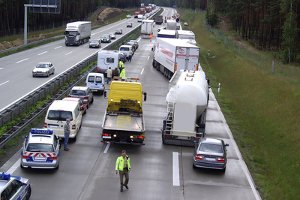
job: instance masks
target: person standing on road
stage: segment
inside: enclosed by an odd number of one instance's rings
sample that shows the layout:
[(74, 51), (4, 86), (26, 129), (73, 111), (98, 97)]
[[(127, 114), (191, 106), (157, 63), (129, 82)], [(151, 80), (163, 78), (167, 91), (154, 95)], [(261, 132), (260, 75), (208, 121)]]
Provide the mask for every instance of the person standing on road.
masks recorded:
[(125, 68), (122, 68), (120, 74), (121, 79), (124, 80), (126, 79), (126, 73)]
[[(122, 150), (122, 152), (121, 156), (118, 157), (116, 161), (116, 167), (115, 165), (116, 174), (120, 173), (119, 174), (120, 178), (120, 191), (123, 192), (123, 186), (127, 189), (129, 189), (128, 185), (129, 179), (129, 173), (131, 169), (130, 159), (128, 155), (126, 154), (126, 150)], [(125, 176), (125, 181), (123, 184), (123, 180)]]
[(107, 84), (109, 84), (112, 78), (112, 70), (110, 66), (107, 70)]
[(69, 137), (70, 133), (70, 119), (66, 119), (66, 122), (64, 126), (64, 149), (65, 151), (69, 151), (68, 144)]
[(131, 62), (132, 58), (132, 55), (130, 53), (129, 56), (127, 58), (128, 62)]

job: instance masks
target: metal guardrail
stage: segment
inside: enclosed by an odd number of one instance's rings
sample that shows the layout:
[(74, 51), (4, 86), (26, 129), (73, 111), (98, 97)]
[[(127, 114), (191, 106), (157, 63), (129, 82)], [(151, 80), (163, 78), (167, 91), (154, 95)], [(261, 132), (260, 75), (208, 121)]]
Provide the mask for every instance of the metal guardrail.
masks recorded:
[[(15, 118), (26, 112), (39, 101), (46, 99), (47, 95), (55, 93), (49, 102), (45, 103), (43, 106), (32, 112), (25, 118), (20, 121), (19, 123), (14, 126), (7, 132), (0, 137), (0, 148), (2, 148), (6, 143), (17, 135), (25, 128), (35, 119), (41, 114), (45, 112), (48, 108), (53, 100), (60, 99), (65, 96), (68, 91), (75, 85), (83, 79), (85, 78), (88, 72), (80, 76), (80, 72), (83, 68), (97, 60), (97, 52), (74, 65), (58, 76), (39, 87), (35, 90), (29, 93), (4, 109), (0, 111), (0, 127), (10, 122)], [(108, 45), (102, 49), (106, 49), (113, 45), (116, 42), (124, 38), (130, 34), (141, 26), (140, 24), (129, 32), (125, 34), (121, 37)], [(68, 86), (66, 90), (59, 89), (67, 83), (67, 82), (73, 78), (77, 80)], [(156, 15), (158, 11), (150, 17), (151, 18)], [(97, 66), (95, 66), (89, 71), (91, 71)]]

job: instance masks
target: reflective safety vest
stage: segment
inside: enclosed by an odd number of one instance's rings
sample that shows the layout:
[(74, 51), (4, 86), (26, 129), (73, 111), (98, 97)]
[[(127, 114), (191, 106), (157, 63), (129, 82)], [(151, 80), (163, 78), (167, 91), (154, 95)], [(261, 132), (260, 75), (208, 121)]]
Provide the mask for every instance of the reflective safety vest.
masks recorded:
[(123, 61), (120, 60), (119, 63), (119, 68), (122, 69), (124, 68), (124, 64)]
[[(122, 171), (124, 170), (125, 164), (125, 158), (123, 156), (119, 156), (116, 161), (116, 163), (115, 170)], [(129, 172), (131, 168), (130, 162), (130, 159), (131, 158), (127, 157), (127, 166)]]
[(123, 68), (120, 73), (120, 77), (123, 79), (126, 79), (126, 72), (124, 68)]

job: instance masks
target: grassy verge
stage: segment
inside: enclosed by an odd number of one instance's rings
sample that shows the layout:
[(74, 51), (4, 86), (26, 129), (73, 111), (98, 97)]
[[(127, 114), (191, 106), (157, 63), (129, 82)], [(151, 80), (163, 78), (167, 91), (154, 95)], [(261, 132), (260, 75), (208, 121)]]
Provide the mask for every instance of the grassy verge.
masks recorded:
[(254, 50), (250, 48), (245, 44), (239, 45), (229, 37), (215, 30), (210, 30), (204, 23), (205, 13), (196, 12), (188, 10), (181, 10), (181, 19), (188, 22), (190, 24), (189, 28), (194, 31), (197, 37), (197, 42), (201, 49), (201, 63), (212, 83), (213, 88), (220, 82), (222, 86), (221, 92), (218, 94), (214, 91), (219, 103), (241, 151), (261, 194), (264, 199), (298, 199), (300, 194), (300, 179), (298, 174), (300, 163), (298, 158), (300, 154), (300, 126), (299, 122), (300, 110), (300, 67), (277, 65), (276, 71), (272, 71), (271, 64), (273, 59), (270, 53)]

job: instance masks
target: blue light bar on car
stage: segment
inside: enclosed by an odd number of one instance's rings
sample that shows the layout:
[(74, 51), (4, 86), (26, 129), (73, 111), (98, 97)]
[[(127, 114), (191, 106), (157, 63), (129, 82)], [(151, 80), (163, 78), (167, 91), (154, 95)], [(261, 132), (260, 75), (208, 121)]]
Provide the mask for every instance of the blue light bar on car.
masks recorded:
[(53, 134), (53, 130), (48, 129), (44, 129), (32, 128), (30, 132), (32, 134), (41, 134), (52, 135)]
[(0, 174), (0, 180), (10, 180), (10, 174), (8, 174), (3, 172), (1, 173)]

